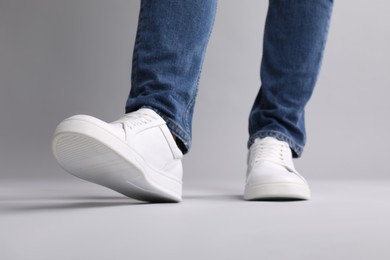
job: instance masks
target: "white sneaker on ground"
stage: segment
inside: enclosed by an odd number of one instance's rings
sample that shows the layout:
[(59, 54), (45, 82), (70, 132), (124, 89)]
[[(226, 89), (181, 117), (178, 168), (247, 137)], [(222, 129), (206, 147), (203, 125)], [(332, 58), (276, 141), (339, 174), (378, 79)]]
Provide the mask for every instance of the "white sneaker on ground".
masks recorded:
[(65, 170), (75, 176), (88, 181), (105, 186), (129, 197), (144, 201), (157, 202), (181, 202), (182, 190), (182, 165), (181, 160), (183, 156), (165, 122), (156, 112), (147, 108), (142, 108), (137, 111), (125, 115), (118, 120), (111, 123), (107, 123), (93, 117), (85, 115), (76, 115), (64, 120), (57, 126), (52, 144), (52, 150), (57, 161)]
[(244, 199), (249, 200), (285, 199), (309, 199), (311, 195), (309, 187), (305, 179), (298, 173), (294, 167), (292, 159), (292, 153), (289, 146), (286, 142), (280, 141), (272, 137), (266, 137), (261, 139), (256, 139), (253, 145), (250, 147), (248, 155), (248, 167), (247, 176), (244, 194)]

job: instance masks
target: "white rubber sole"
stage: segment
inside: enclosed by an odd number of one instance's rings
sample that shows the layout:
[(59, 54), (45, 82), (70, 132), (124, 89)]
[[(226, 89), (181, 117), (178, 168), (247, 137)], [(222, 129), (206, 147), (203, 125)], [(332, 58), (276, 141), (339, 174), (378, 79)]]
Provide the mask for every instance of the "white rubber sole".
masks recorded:
[(310, 199), (311, 195), (310, 190), (307, 185), (303, 184), (293, 183), (271, 183), (267, 184), (262, 184), (247, 186), (245, 187), (244, 198), (246, 200), (279, 200), (277, 199), (286, 200), (306, 200)]
[(68, 172), (77, 177), (106, 187), (116, 191), (126, 196), (143, 201), (156, 202), (177, 202), (181, 201), (182, 189), (182, 185), (181, 181), (170, 178), (163, 173), (149, 167), (142, 157), (133, 150), (125, 143), (107, 129), (106, 123), (95, 118), (87, 116), (75, 116), (65, 120), (57, 127), (52, 144), (52, 150), (55, 157), (59, 164)]

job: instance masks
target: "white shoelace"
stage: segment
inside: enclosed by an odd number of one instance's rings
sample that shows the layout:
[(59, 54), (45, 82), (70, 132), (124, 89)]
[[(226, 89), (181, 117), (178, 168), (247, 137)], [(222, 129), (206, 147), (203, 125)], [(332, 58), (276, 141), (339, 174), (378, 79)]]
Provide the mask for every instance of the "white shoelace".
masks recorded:
[(261, 161), (270, 161), (285, 167), (291, 171), (296, 172), (292, 160), (292, 154), (289, 146), (286, 142), (282, 142), (271, 138), (266, 138), (262, 139), (257, 139), (251, 148), (250, 154), (248, 159), (248, 163), (252, 166)]
[(127, 128), (130, 130), (133, 130), (141, 126), (143, 126), (155, 120), (156, 118), (155, 119), (152, 115), (141, 113), (128, 113), (130, 114), (126, 114), (116, 121), (116, 123), (121, 123)]

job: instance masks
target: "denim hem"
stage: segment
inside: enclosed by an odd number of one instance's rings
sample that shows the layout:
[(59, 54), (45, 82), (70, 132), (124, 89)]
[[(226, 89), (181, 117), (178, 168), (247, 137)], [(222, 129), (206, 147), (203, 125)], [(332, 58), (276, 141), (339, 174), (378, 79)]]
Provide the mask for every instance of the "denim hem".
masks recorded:
[(182, 142), (183, 146), (178, 145), (180, 146), (179, 147), (182, 151), (183, 154), (187, 154), (191, 146), (191, 140), (188, 134), (184, 132), (181, 128), (176, 122), (169, 118), (163, 116), (163, 118), (166, 122), (167, 126), (174, 135), (177, 138)]
[(176, 121), (165, 115), (158, 110), (153, 107), (149, 106), (141, 106), (144, 108), (148, 108), (152, 110), (157, 113), (157, 114), (163, 118), (172, 134), (181, 141), (184, 147), (179, 147), (182, 151), (183, 154), (189, 153), (188, 152), (191, 146), (191, 139), (189, 135), (184, 131)]
[(260, 138), (269, 137), (273, 137), (281, 141), (288, 143), (293, 153), (293, 158), (297, 158), (301, 157), (303, 150), (303, 146), (298, 144), (290, 137), (278, 131), (272, 130), (267, 130), (263, 131), (260, 131), (251, 136), (248, 142), (248, 150), (253, 143), (254, 143), (255, 139)]

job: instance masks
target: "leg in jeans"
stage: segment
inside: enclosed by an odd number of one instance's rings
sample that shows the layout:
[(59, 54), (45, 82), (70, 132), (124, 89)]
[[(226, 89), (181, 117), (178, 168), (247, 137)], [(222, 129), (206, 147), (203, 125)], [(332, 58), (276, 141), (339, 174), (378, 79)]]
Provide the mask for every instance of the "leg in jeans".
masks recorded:
[(310, 189), (306, 181), (294, 167), (292, 157), (300, 157), (306, 140), (304, 120), (304, 108), (312, 94), (320, 67), (323, 52), (332, 8), (333, 0), (270, 0), (265, 29), (263, 55), (261, 67), (261, 77), (262, 85), (251, 111), (249, 121), (249, 129), (250, 137), (248, 143), (249, 148), (247, 177), (244, 194), (244, 198), (248, 200), (267, 199), (309, 199), (311, 195)]
[(172, 133), (180, 140), (179, 144), (182, 151), (187, 152), (191, 144), (191, 132), (192, 118), (199, 77), (206, 47), (211, 33), (216, 11), (216, 0), (142, 0), (139, 18), (138, 29), (134, 48), (132, 74), (132, 86), (126, 106), (126, 114), (142, 107), (148, 107), (157, 111), (165, 120)]
[(270, 0), (264, 35), (263, 56), (261, 67), (261, 77), (262, 85), (250, 114), (249, 125), (250, 138), (247, 146), (251, 146), (256, 138), (271, 136), (288, 143), (292, 150), (295, 157), (300, 157), (306, 140), (304, 117), (304, 108), (312, 94), (319, 70), (326, 40), (333, 2), (332, 0)]
[[(197, 84), (205, 51), (213, 23), (216, 9), (216, 0), (141, 0), (138, 30), (134, 50), (132, 78), (132, 86), (126, 107), (126, 114), (116, 121), (107, 123), (91, 116), (77, 115), (64, 120), (57, 127), (53, 141), (53, 152), (60, 165), (70, 173), (78, 177), (107, 187), (132, 198), (155, 202), (162, 201), (177, 202), (181, 200), (182, 188), (182, 151), (187, 152), (191, 143), (191, 125), (194, 103), (197, 90)], [(175, 141), (173, 135), (177, 137)]]

